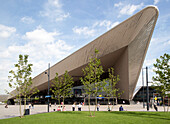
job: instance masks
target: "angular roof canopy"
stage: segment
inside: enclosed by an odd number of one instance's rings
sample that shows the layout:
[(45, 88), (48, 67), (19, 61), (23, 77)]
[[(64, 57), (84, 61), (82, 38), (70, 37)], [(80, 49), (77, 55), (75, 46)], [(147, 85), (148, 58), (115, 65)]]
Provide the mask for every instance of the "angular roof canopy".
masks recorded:
[[(115, 73), (120, 75), (120, 81), (117, 86), (121, 90), (125, 91), (121, 98), (128, 99), (126, 100), (132, 99), (133, 93), (137, 83), (138, 79), (145, 57), (151, 38), (158, 16), (158, 9), (153, 6), (149, 6), (134, 15), (118, 25), (102, 35), (96, 39), (59, 62), (54, 65), (50, 69), (50, 80), (54, 79), (56, 71), (61, 77), (64, 73), (66, 69), (72, 77), (73, 76), (74, 80), (80, 80), (77, 77), (83, 76), (82, 68), (86, 66), (89, 60), (95, 49), (99, 49), (99, 55), (97, 56), (101, 59), (102, 65), (105, 71), (110, 67), (115, 67)], [(40, 74), (33, 79), (33, 86), (38, 88), (40, 91), (47, 89), (48, 85), (48, 79), (46, 74), (45, 76), (45, 71)], [(12, 91), (13, 94), (16, 91)]]

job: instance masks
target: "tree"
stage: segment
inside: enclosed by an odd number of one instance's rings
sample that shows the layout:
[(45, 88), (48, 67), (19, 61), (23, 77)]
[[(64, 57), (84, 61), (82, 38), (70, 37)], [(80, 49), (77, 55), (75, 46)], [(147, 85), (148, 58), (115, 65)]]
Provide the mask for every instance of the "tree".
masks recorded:
[(120, 81), (119, 75), (115, 75), (114, 72), (114, 68), (112, 67), (108, 69), (109, 75), (109, 77), (106, 82), (107, 82), (106, 86), (104, 88), (105, 93), (106, 92), (108, 99), (108, 103), (109, 105), (109, 101), (112, 96), (113, 100), (113, 103), (111, 111), (113, 110), (114, 102), (114, 98), (116, 97), (120, 97), (123, 92), (124, 91), (120, 92), (119, 93), (119, 88), (116, 88), (116, 84)]
[(74, 83), (73, 78), (68, 74), (68, 70), (67, 72), (66, 70), (62, 79), (61, 78), (63, 85), (62, 89), (61, 94), (63, 98), (63, 104), (64, 106), (64, 101), (65, 97), (70, 97), (72, 94), (71, 89), (72, 91), (73, 83)]
[[(38, 93), (36, 92), (40, 92), (36, 89), (38, 88), (33, 88), (32, 85), (31, 71), (32, 72), (31, 66), (33, 66), (33, 64), (28, 64), (28, 55), (19, 55), (19, 60), (17, 64), (15, 64), (13, 65), (17, 68), (16, 71), (12, 70), (8, 72), (13, 76), (8, 76), (9, 82), (9, 87), (14, 88), (16, 88), (16, 94), (18, 95), (16, 95), (19, 100), (20, 107), (19, 108), (20, 113), (20, 117), (22, 117), (21, 108), (21, 98), (23, 95), (24, 99), (24, 111), (26, 107), (26, 99), (32, 95)], [(23, 116), (25, 114), (25, 110), (24, 112)], [(13, 85), (12, 83), (13, 81)]]
[(65, 97), (67, 97), (71, 95), (72, 94), (71, 90), (73, 89), (71, 89), (74, 82), (72, 77), (68, 74), (68, 71), (65, 71), (64, 75), (59, 78), (58, 75), (58, 73), (56, 73), (56, 77), (54, 78), (52, 86), (54, 88), (51, 88), (51, 89), (55, 96), (57, 96), (57, 98), (60, 105), (60, 101), (62, 95), (63, 98), (63, 103), (64, 105), (64, 101)]
[(85, 89), (86, 94), (88, 94), (88, 98), (89, 112), (91, 117), (92, 115), (92, 114), (90, 110), (90, 96), (92, 96), (92, 94), (95, 98), (95, 108), (93, 116), (95, 116), (95, 112), (97, 107), (97, 98), (98, 92), (99, 94), (102, 90), (105, 84), (101, 81), (101, 75), (104, 73), (103, 68), (101, 65), (100, 59), (97, 59), (97, 55), (99, 52), (99, 51), (95, 49), (95, 55), (90, 58), (89, 61), (88, 65), (83, 69), (82, 70), (84, 74), (84, 78), (80, 78), (80, 79), (84, 86), (84, 91)]
[(170, 65), (169, 58), (170, 60), (170, 55), (165, 53), (163, 56), (160, 56), (160, 59), (156, 59), (156, 64), (155, 62), (154, 66), (156, 69), (154, 71), (156, 74), (157, 75), (152, 77), (152, 78), (154, 82), (153, 83), (154, 87), (155, 86), (154, 88), (160, 93), (161, 93), (162, 98), (163, 96), (163, 100), (164, 112), (165, 110), (165, 105), (164, 101), (166, 94), (166, 93), (170, 91)]
[(57, 96), (57, 99), (59, 103), (60, 106), (60, 101), (61, 95), (63, 84), (61, 78), (58, 77), (58, 73), (56, 73), (56, 75), (53, 81), (52, 82), (53, 84), (52, 85), (53, 89), (52, 87), (51, 90), (54, 94), (56, 98)]

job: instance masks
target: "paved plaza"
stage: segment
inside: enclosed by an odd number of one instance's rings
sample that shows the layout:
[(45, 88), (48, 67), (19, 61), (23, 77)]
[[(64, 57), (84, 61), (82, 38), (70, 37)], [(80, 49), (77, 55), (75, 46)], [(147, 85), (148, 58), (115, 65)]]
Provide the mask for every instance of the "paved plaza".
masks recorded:
[[(19, 116), (19, 105), (9, 105), (8, 108), (5, 108), (5, 105), (0, 105), (0, 119), (2, 119), (14, 117)], [(142, 104), (136, 104), (134, 105), (123, 105), (124, 110), (127, 111), (147, 111), (145, 106), (145, 108), (144, 109)], [(47, 112), (47, 105), (35, 105), (33, 106), (35, 107), (30, 109), (30, 114), (36, 114), (43, 113)], [(109, 106), (106, 105), (101, 105), (100, 107), (100, 111), (107, 111), (107, 107)], [(72, 111), (72, 105), (65, 105), (66, 107), (66, 111)], [(57, 109), (57, 104), (56, 106), (52, 105), (50, 108), (50, 112), (54, 112), (54, 109)], [(120, 106), (121, 105), (115, 105), (113, 109), (113, 111), (118, 111)], [(86, 105), (84, 106), (82, 106), (82, 111), (88, 111), (88, 106)], [(158, 111), (162, 111), (164, 110), (162, 106), (158, 106)], [(155, 111), (154, 108), (149, 108), (149, 111)], [(91, 106), (91, 110), (93, 111), (95, 107), (96, 106)], [(22, 106), (22, 114), (24, 110), (24, 106)], [(78, 111), (77, 105), (76, 107), (76, 111)], [(28, 110), (28, 105), (26, 107)]]

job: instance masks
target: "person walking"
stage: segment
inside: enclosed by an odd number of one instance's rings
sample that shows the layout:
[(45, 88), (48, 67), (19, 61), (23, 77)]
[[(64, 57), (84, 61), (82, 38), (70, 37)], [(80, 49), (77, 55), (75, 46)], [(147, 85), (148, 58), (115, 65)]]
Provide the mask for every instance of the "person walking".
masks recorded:
[(100, 105), (98, 102), (97, 107), (97, 111), (99, 111)]
[(64, 106), (63, 105), (63, 110), (61, 111), (66, 111), (66, 107)]
[(154, 103), (154, 107), (155, 111), (158, 111), (158, 109), (156, 105), (156, 103)]
[(8, 104), (7, 105), (6, 103), (5, 108), (8, 108)]
[(108, 111), (111, 111), (110, 105), (108, 105)]
[(31, 103), (29, 103), (29, 109), (31, 109)]
[(75, 103), (73, 103), (72, 107), (72, 111), (75, 111)]
[(81, 111), (82, 104), (81, 106), (80, 102), (78, 106), (78, 111)]
[(34, 109), (34, 103), (30, 104), (32, 105), (32, 109)]

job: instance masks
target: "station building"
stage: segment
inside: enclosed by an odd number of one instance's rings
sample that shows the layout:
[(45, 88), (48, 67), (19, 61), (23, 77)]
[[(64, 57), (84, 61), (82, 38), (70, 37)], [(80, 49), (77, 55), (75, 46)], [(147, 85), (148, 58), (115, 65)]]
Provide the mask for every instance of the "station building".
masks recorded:
[[(73, 78), (74, 80), (74, 90), (79, 97), (83, 97), (80, 86), (83, 84), (80, 81), (80, 77), (83, 77), (82, 67), (83, 68), (88, 65), (89, 60), (95, 49), (99, 50), (98, 58), (101, 60), (101, 64), (105, 72), (103, 78), (108, 77), (108, 68), (113, 67), (115, 70), (115, 74), (120, 76), (120, 80), (117, 85), (117, 88), (124, 92), (120, 98), (128, 101), (132, 100), (134, 91), (137, 83), (142, 66), (149, 46), (150, 42), (155, 26), (158, 16), (158, 10), (155, 6), (150, 6), (145, 8), (113, 28), (86, 45), (51, 67), (50, 68), (50, 83), (55, 77), (57, 72), (59, 77), (63, 75), (66, 69)], [(47, 95), (48, 83), (48, 78), (45, 74), (46, 70), (33, 78), (33, 86), (38, 88), (41, 91), (37, 95), (42, 101), (46, 102), (45, 95)], [(15, 99), (15, 91), (11, 91), (12, 95), (8, 99)]]

